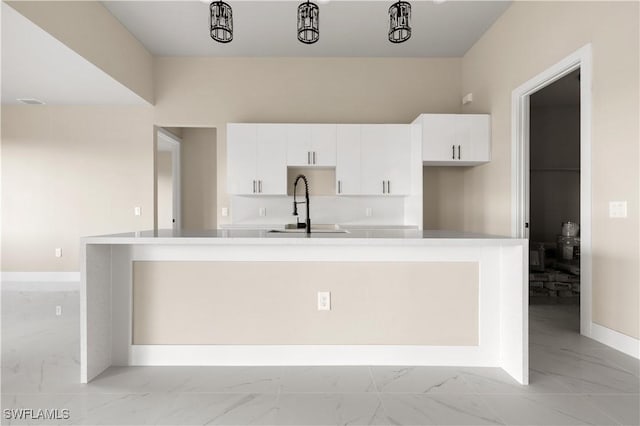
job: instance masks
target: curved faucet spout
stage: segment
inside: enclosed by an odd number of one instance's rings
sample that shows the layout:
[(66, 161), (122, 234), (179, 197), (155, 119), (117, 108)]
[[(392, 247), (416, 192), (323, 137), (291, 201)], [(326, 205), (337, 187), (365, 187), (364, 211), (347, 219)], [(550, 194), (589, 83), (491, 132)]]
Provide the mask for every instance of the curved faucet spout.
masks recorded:
[[(306, 204), (306, 222), (305, 226), (307, 235), (311, 233), (310, 209), (309, 194), (309, 189), (307, 177), (301, 174), (296, 177), (294, 182), (293, 195), (294, 193), (293, 210), (293, 215), (298, 216), (297, 208), (297, 204)], [(296, 202), (296, 191), (298, 182), (302, 179), (305, 186), (305, 202)]]

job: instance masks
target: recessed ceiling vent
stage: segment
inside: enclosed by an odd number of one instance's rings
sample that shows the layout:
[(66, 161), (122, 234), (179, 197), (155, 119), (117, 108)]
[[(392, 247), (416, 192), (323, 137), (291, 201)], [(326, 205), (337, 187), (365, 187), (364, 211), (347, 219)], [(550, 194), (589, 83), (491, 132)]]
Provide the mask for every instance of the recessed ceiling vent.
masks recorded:
[(42, 105), (46, 104), (42, 101), (34, 98), (19, 98), (16, 100), (24, 104), (31, 105)]

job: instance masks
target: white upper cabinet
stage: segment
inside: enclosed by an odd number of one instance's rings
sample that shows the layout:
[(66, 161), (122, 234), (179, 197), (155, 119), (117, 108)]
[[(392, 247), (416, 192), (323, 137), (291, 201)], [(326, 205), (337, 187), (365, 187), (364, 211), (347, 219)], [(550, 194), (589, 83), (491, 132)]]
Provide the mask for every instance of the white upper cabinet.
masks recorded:
[(466, 166), (489, 162), (491, 158), (490, 147), (490, 116), (486, 114), (422, 114), (420, 118), (422, 125), (422, 141), (423, 161), (424, 165), (455, 166)]
[(349, 124), (345, 125), (327, 124), (227, 124), (228, 191), (232, 195), (287, 195), (287, 166), (318, 167), (336, 167), (336, 195), (409, 195), (411, 191), (411, 125), (397, 124), (377, 124), (369, 125)]
[(375, 124), (373, 125), (362, 125), (361, 130), (361, 195), (409, 195), (411, 178), (410, 173), (411, 165), (410, 125), (396, 124)]
[(257, 139), (257, 126), (252, 124), (227, 124), (227, 162), (228, 192), (231, 194), (253, 194), (256, 190), (256, 185), (257, 149), (256, 145)]
[(336, 166), (336, 162), (337, 124), (311, 124), (311, 142), (312, 162), (314, 166), (332, 167)]
[(336, 124), (286, 124), (287, 142), (287, 166), (307, 166), (330, 167), (336, 166)]
[(285, 126), (280, 124), (257, 124), (257, 159), (256, 176), (258, 180), (258, 190), (260, 194), (267, 195), (287, 195), (287, 181), (286, 158), (287, 153), (286, 132)]
[(336, 183), (336, 193), (340, 195), (359, 195), (361, 191), (361, 125), (355, 124), (337, 125)]
[(286, 124), (287, 152), (287, 166), (307, 166), (311, 164), (311, 129), (309, 125), (305, 124)]
[(251, 194), (274, 195), (286, 195), (286, 130), (283, 124), (227, 124), (227, 148), (228, 188), (229, 194), (247, 195)]

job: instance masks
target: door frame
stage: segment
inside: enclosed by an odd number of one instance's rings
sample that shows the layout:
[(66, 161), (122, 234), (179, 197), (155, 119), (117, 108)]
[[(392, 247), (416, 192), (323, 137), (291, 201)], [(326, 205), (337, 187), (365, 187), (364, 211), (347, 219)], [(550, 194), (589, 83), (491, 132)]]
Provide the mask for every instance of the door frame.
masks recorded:
[(513, 238), (528, 238), (528, 230), (524, 225), (529, 222), (530, 180), (530, 169), (529, 164), (530, 148), (529, 144), (530, 96), (536, 92), (579, 68), (580, 70), (580, 165), (580, 219), (581, 255), (580, 266), (581, 270), (580, 297), (580, 333), (588, 337), (592, 335), (592, 186), (591, 139), (592, 97), (592, 44), (587, 44), (518, 87), (512, 92), (511, 117), (512, 140), (511, 149), (512, 174), (511, 179), (512, 220), (511, 231)]
[[(172, 202), (173, 206), (173, 217), (175, 221), (173, 224), (173, 229), (177, 230), (181, 229), (181, 174), (180, 163), (181, 139), (164, 129), (157, 126), (157, 142), (156, 151), (163, 145), (168, 148), (171, 153), (172, 161), (172, 184), (173, 188), (172, 193), (173, 198)], [(157, 216), (157, 193), (155, 197), (156, 207), (156, 214)], [(156, 230), (158, 221), (156, 216)], [(157, 183), (157, 171), (155, 178)]]

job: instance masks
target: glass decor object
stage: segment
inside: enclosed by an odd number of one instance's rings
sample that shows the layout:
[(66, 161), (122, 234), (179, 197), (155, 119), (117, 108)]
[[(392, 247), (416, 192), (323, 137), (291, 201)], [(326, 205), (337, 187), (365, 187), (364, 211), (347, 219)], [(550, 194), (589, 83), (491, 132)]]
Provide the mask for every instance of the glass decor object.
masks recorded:
[(319, 37), (319, 7), (314, 3), (307, 1), (302, 3), (298, 6), (297, 23), (298, 40), (306, 44), (312, 44), (318, 41)]
[(222, 43), (229, 43), (233, 38), (233, 20), (232, 9), (230, 5), (222, 1), (215, 1), (210, 4), (210, 34), (213, 40)]
[(393, 43), (400, 43), (409, 39), (411, 35), (410, 19), (411, 17), (411, 6), (409, 2), (400, 0), (393, 4), (389, 9), (390, 28), (389, 29), (389, 41)]

